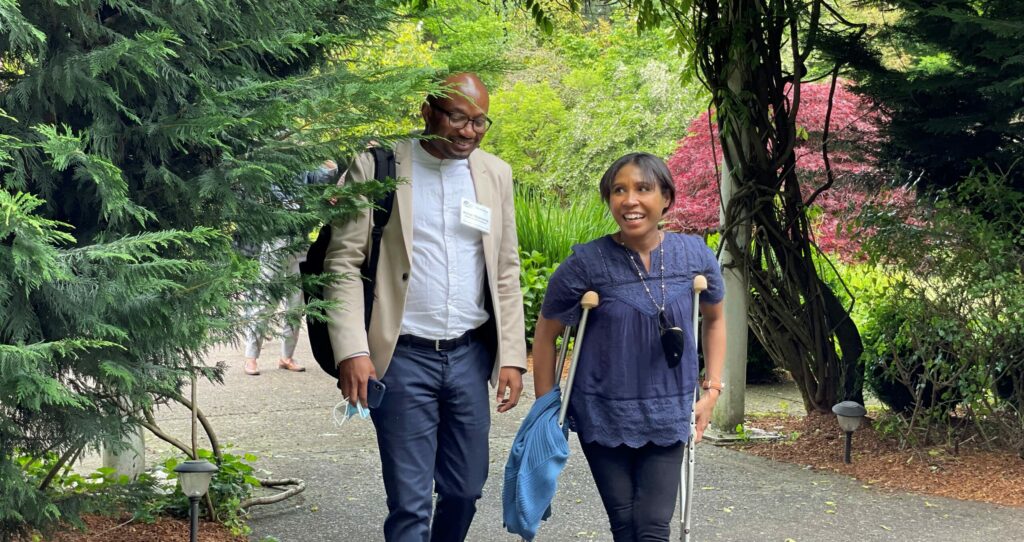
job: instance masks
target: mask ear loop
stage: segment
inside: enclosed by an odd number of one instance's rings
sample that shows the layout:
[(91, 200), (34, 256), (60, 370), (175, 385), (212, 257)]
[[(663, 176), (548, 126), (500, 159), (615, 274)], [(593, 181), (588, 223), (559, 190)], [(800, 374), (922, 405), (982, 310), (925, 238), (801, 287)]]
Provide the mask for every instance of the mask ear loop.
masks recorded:
[[(337, 427), (342, 427), (346, 421), (352, 417), (357, 413), (363, 420), (369, 416), (369, 410), (362, 406), (360, 401), (357, 400), (355, 412), (351, 412), (349, 409), (350, 404), (347, 397), (343, 397), (343, 400), (335, 405), (332, 412), (333, 421)], [(339, 409), (343, 408), (345, 409), (345, 413), (339, 417)]]

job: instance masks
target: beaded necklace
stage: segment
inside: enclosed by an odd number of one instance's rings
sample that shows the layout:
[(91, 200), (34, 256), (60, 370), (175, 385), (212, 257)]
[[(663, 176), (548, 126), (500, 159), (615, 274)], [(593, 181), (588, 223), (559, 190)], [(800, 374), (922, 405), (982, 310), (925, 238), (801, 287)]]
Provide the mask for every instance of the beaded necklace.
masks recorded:
[(685, 348), (685, 337), (682, 329), (671, 324), (666, 317), (665, 310), (667, 299), (665, 279), (664, 234), (662, 234), (659, 242), (660, 276), (662, 295), (662, 303), (659, 305), (653, 296), (636, 260), (633, 255), (633, 251), (622, 245), (628, 256), (648, 296), (658, 311), (658, 320), (660, 331), (660, 341), (669, 367), (674, 368), (678, 366), (682, 359)]
[(634, 268), (648, 296), (654, 305), (659, 311), (659, 316), (663, 315), (665, 308), (667, 298), (666, 294), (664, 254), (664, 234), (662, 234), (659, 243), (660, 277), (662, 299), (662, 303), (659, 305), (653, 296), (649, 287), (633, 255), (633, 251), (629, 249), (620, 241), (619, 244), (625, 249)]

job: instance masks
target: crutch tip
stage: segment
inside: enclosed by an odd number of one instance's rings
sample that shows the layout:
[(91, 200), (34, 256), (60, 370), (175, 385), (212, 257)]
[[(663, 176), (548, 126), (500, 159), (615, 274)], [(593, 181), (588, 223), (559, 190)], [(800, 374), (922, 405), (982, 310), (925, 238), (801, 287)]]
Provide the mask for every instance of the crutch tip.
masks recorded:
[(593, 291), (587, 291), (584, 295), (582, 299), (581, 304), (584, 309), (591, 309), (595, 307), (599, 304), (599, 296), (597, 292)]
[(708, 288), (707, 280), (704, 275), (695, 275), (693, 282), (693, 288), (695, 292), (702, 292)]

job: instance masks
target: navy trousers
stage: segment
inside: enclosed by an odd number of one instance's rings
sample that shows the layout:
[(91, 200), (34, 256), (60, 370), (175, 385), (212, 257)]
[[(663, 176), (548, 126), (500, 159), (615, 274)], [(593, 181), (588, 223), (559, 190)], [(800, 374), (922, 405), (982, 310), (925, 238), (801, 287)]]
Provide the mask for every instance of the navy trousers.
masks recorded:
[[(447, 351), (441, 351), (417, 346), (399, 345), (382, 380), (387, 389), (380, 407), (372, 410), (371, 414), (376, 430), (389, 512), (384, 524), (385, 541), (391, 542), (461, 542), (465, 539), (488, 473), (488, 435), (490, 427), (490, 407), (488, 383), (494, 359), (479, 340)], [(435, 491), (438, 496), (431, 526), (432, 496)]]
[(670, 524), (674, 511), (680, 481), (684, 444), (680, 443), (667, 447), (648, 444), (640, 448), (631, 448), (627, 446), (607, 447), (594, 443), (581, 442), (581, 446), (587, 459), (608, 516), (614, 542), (668, 542), (670, 535)]

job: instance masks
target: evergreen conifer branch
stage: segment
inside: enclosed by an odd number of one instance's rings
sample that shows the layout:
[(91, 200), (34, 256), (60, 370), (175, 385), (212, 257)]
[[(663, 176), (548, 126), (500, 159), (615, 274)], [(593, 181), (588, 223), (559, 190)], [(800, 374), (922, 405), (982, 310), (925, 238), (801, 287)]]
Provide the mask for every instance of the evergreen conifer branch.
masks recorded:
[[(376, 183), (303, 185), (296, 180), (329, 158), (343, 165), (372, 139), (387, 144), (402, 137), (379, 129), (414, 111), (433, 71), (358, 72), (358, 64), (341, 61), (396, 18), (394, 1), (277, 0), (180, 2), (0, 0), (0, 311), (0, 540), (12, 533), (74, 519), (76, 509), (65, 500), (56, 500), (21, 468), (21, 457), (70, 458), (79, 447), (117, 441), (135, 426), (148, 423), (139, 412), (177, 397), (193, 375), (220, 382), (224, 367), (204, 365), (203, 357), (210, 345), (237, 339), (245, 322), (240, 309), (249, 295), (272, 303), (301, 282), (297, 276), (260, 280), (254, 260), (265, 247), (281, 243), (297, 249), (320, 224), (349, 218), (368, 207), (383, 188)], [(331, 304), (320, 304), (307, 310), (320, 314)]]

